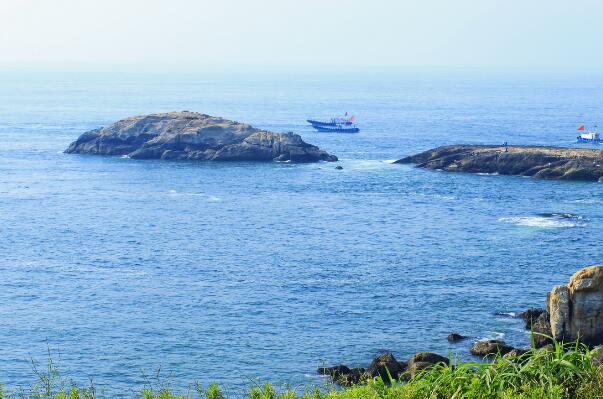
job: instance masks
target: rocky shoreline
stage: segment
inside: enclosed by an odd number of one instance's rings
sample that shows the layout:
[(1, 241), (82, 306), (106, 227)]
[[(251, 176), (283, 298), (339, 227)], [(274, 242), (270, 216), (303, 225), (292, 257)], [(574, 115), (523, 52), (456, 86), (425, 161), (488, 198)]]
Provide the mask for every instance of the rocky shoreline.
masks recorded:
[[(548, 293), (546, 301), (547, 308), (531, 308), (517, 315), (524, 320), (526, 330), (532, 330), (534, 350), (554, 350), (554, 342), (579, 342), (592, 348), (598, 348), (596, 361), (603, 364), (603, 265), (595, 265), (583, 269), (575, 273), (567, 285), (557, 285)], [(392, 353), (384, 353), (375, 358), (367, 368), (351, 368), (343, 364), (319, 368), (316, 372), (328, 376), (335, 382), (341, 385), (355, 385), (380, 376), (386, 382), (392, 378), (398, 380), (409, 380), (422, 370), (441, 364), (449, 365), (450, 361), (447, 357), (431, 352), (418, 352), (405, 361), (397, 361)], [(484, 358), (498, 354), (510, 359), (519, 359), (531, 350), (527, 348), (513, 348), (501, 340), (480, 340), (474, 342), (469, 350), (473, 356)], [(468, 338), (456, 333), (448, 335), (449, 342)]]
[(302, 163), (324, 161), (338, 161), (337, 157), (303, 141), (299, 135), (291, 133), (276, 133), (255, 128), (250, 125), (195, 112), (181, 111), (131, 117), (116, 122), (107, 127), (92, 130), (83, 134), (65, 150), (65, 153), (78, 154), (119, 155), (137, 159), (201, 160), (216, 161), (273, 161)]
[(439, 147), (411, 156), (400, 159), (394, 162), (398, 164), (415, 164), (420, 168), (437, 169), (452, 172), (489, 173), (494, 174), (529, 176), (542, 179), (576, 180), (593, 181), (603, 181), (603, 151), (594, 149), (530, 146), (450, 145)]

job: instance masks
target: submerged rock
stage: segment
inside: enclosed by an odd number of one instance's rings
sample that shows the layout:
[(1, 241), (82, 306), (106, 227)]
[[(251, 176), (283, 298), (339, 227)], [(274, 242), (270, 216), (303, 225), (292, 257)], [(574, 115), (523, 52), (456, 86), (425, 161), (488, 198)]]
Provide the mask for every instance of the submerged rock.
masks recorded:
[(467, 339), (468, 337), (462, 335), (457, 333), (452, 333), (447, 336), (447, 340), (450, 342), (456, 342)]
[(603, 177), (603, 156), (600, 150), (576, 148), (526, 146), (451, 145), (439, 147), (411, 156), (399, 160), (394, 163), (402, 164), (413, 163), (422, 168), (437, 169), (453, 172), (494, 173), (506, 175), (519, 175), (545, 179), (581, 180), (598, 181)]
[(566, 286), (560, 285), (553, 288), (548, 295), (547, 304), (550, 315), (550, 326), (552, 335), (558, 340), (571, 341), (579, 340), (584, 343), (591, 346), (603, 344), (603, 266), (597, 265), (585, 268), (575, 273)]
[(182, 111), (130, 117), (114, 123), (108, 127), (92, 130), (83, 134), (67, 148), (66, 153), (113, 155), (124, 155), (138, 159), (210, 160), (215, 161), (262, 161), (301, 162), (336, 161), (337, 157), (303, 141), (299, 135), (291, 133), (275, 133), (251, 127), (250, 125), (194, 112)]

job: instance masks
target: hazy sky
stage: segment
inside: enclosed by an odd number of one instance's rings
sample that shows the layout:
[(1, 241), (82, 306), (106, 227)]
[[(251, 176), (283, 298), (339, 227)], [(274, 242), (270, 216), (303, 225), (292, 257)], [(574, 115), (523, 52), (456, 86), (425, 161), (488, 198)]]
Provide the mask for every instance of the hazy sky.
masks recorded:
[(360, 66), (481, 66), (554, 67), (583, 66), (599, 68), (603, 66), (603, 51), (601, 25), (603, 18), (603, 0), (355, 0), (347, 1), (321, 0), (59, 0), (0, 0), (0, 60), (2, 64), (44, 62), (68, 63), (168, 65), (217, 68), (262, 67), (270, 68)]

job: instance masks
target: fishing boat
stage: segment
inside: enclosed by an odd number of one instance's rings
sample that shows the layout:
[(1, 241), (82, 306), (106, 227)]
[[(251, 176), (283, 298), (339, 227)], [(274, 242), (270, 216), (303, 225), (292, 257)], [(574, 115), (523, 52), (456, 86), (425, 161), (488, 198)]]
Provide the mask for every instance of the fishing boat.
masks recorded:
[(359, 128), (354, 126), (352, 127), (345, 127), (341, 125), (333, 126), (335, 127), (327, 126), (316, 126), (312, 125), (317, 131), (322, 132), (344, 133), (355, 133), (359, 132)]
[(356, 118), (355, 115), (348, 117), (347, 111), (343, 117), (335, 117), (330, 119), (330, 121), (321, 121), (310, 119), (306, 121), (311, 124), (313, 128), (320, 132), (328, 132), (351, 133), (355, 133), (360, 130), (353, 124)]
[(341, 125), (343, 125), (347, 126), (352, 125), (353, 122), (346, 119), (340, 118), (331, 118), (331, 120), (327, 122), (325, 121), (320, 121), (309, 119), (306, 121), (315, 127), (318, 126), (329, 126), (333, 127)]
[(583, 132), (578, 136), (577, 137), (577, 141), (583, 143), (595, 143), (599, 144), (603, 143), (603, 137), (602, 139), (599, 132), (593, 131), (585, 132), (585, 127), (586, 126), (582, 125), (576, 130)]

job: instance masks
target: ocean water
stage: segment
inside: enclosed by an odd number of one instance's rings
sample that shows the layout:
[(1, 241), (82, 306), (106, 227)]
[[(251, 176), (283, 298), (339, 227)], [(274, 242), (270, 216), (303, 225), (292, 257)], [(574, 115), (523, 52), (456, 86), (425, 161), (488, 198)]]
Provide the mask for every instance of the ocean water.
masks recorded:
[[(494, 336), (523, 347), (530, 341), (519, 320), (505, 315), (543, 304), (550, 286), (565, 282), (578, 268), (603, 261), (603, 185), (598, 183), (543, 181), (519, 177), (443, 173), (390, 164), (394, 160), (437, 145), (455, 143), (489, 143), (573, 145), (578, 124), (602, 121), (603, 76), (592, 72), (479, 71), (414, 71), (326, 74), (80, 73), (5, 70), (0, 76), (0, 380), (14, 390), (33, 382), (32, 360), (43, 365), (50, 353), (68, 379), (85, 384), (91, 379), (105, 393), (129, 393), (148, 384), (167, 384), (183, 390), (190, 383), (220, 382), (236, 393), (256, 382), (298, 385), (323, 384), (315, 369), (324, 364), (366, 365), (376, 355), (386, 350), (403, 359), (417, 351), (426, 350), (467, 358), (470, 341)], [(141, 161), (117, 157), (66, 155), (61, 152), (83, 132), (131, 115), (185, 109), (226, 117), (271, 130), (298, 132), (307, 141), (339, 156), (343, 170), (334, 170), (334, 164), (220, 163)], [(325, 117), (346, 111), (357, 114), (361, 133), (354, 135), (314, 133), (305, 123), (307, 117)], [(450, 331), (473, 337), (454, 345), (445, 340)]]

